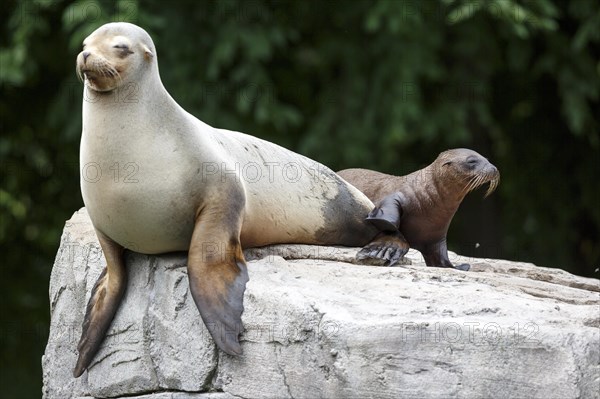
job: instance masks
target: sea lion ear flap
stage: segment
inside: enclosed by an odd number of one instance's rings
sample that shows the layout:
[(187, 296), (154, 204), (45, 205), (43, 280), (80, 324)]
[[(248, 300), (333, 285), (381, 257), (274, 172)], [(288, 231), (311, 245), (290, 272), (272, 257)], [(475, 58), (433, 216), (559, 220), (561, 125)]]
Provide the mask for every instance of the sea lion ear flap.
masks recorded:
[(402, 212), (402, 200), (403, 196), (399, 191), (386, 197), (378, 203), (374, 209), (370, 212), (366, 220), (372, 224), (381, 231), (386, 232), (395, 232), (399, 230)]
[(154, 55), (150, 48), (144, 44), (142, 44), (142, 49), (144, 50), (144, 54), (147, 61), (151, 60), (154, 56)]

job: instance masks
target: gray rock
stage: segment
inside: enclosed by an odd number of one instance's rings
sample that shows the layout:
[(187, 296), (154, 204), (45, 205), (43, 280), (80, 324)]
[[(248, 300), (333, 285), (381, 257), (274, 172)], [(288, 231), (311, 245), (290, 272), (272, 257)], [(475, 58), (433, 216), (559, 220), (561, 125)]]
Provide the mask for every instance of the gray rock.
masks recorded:
[(83, 317), (92, 286), (105, 264), (87, 214), (83, 208), (66, 224), (50, 281), (51, 324), (50, 335), (43, 359), (44, 399), (130, 397), (149, 399), (312, 398), (562, 398), (600, 398), (600, 281), (576, 276), (563, 271), (503, 260), (466, 259), (453, 254), (453, 261), (473, 264), (470, 272), (425, 267), (419, 253), (411, 250), (407, 257), (413, 265), (392, 268), (352, 265), (357, 249), (291, 245), (248, 250), (250, 280), (245, 296), (244, 333), (241, 337), (244, 354), (238, 359), (217, 351), (189, 294), (184, 253), (152, 256), (129, 253), (127, 261), (129, 273), (128, 291), (106, 338), (88, 372), (78, 379), (72, 378)]

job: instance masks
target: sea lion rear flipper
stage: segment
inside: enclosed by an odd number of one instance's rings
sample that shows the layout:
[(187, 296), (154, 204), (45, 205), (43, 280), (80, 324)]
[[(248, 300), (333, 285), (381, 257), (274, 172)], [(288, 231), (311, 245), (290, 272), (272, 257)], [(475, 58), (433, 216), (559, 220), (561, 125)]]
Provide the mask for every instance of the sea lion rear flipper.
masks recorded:
[[(198, 217), (191, 241), (188, 259), (188, 274), (190, 290), (195, 303), (208, 330), (219, 348), (230, 355), (241, 355), (242, 350), (237, 337), (243, 330), (241, 319), (243, 308), (243, 298), (246, 285), (249, 278), (239, 238), (241, 222), (234, 219), (242, 219), (237, 215), (228, 218), (222, 208), (222, 204), (218, 204), (220, 208), (217, 212), (204, 212)], [(214, 220), (215, 217), (222, 220)]]
[(409, 245), (403, 235), (399, 232), (393, 233), (381, 233), (372, 241), (361, 249), (356, 256), (358, 260), (363, 261), (373, 259), (383, 261), (385, 266), (392, 266), (398, 263), (408, 251)]
[(456, 266), (452, 264), (448, 257), (447, 244), (445, 239), (439, 242), (425, 247), (420, 250), (424, 258), (425, 262), (427, 266), (432, 267), (452, 268), (457, 270), (466, 271), (470, 271), (470, 265), (465, 263)]
[(82, 334), (78, 346), (79, 356), (73, 372), (74, 377), (79, 377), (88, 367), (98, 350), (117, 310), (126, 287), (127, 278), (123, 256), (123, 248), (98, 231), (96, 232), (107, 262), (107, 266), (99, 277), (93, 288), (87, 307), (82, 329)]
[(459, 265), (454, 266), (454, 269), (464, 271), (469, 271), (471, 267), (470, 264), (464, 263)]
[(368, 215), (366, 220), (372, 224), (381, 231), (388, 232), (395, 232), (399, 229), (402, 213), (402, 202), (403, 196), (399, 191), (382, 199)]

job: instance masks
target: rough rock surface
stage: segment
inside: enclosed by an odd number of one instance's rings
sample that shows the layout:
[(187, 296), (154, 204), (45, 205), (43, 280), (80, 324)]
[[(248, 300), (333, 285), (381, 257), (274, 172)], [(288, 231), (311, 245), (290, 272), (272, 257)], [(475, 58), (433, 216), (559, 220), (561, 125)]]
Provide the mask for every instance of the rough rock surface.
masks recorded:
[(453, 261), (466, 261), (474, 265), (470, 272), (425, 267), (417, 251), (408, 253), (413, 265), (391, 268), (348, 264), (358, 249), (303, 246), (280, 246), (247, 251), (250, 279), (245, 296), (243, 356), (235, 358), (217, 351), (189, 294), (184, 254), (149, 256), (130, 253), (127, 260), (129, 273), (128, 291), (106, 338), (89, 371), (77, 380), (72, 377), (82, 320), (91, 289), (105, 263), (87, 214), (83, 208), (66, 224), (50, 281), (51, 331), (43, 360), (44, 398), (100, 398), (129, 397), (150, 399), (309, 398), (600, 398), (600, 281), (579, 277), (563, 271), (515, 262), (454, 257)]

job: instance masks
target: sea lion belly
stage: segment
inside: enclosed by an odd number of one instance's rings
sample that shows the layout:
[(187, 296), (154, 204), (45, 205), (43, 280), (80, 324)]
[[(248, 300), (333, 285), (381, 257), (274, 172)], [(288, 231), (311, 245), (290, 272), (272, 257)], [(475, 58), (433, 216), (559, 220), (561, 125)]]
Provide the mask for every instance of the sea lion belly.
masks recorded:
[[(194, 226), (194, 210), (193, 202), (188, 202), (189, 193), (175, 190), (171, 191), (172, 187), (162, 187), (158, 185), (150, 185), (145, 188), (136, 187), (132, 184), (120, 183), (115, 184), (111, 182), (112, 186), (111, 190), (103, 190), (105, 184), (88, 185), (82, 184), (82, 191), (87, 210), (96, 228), (127, 249), (146, 254), (156, 254), (177, 251), (185, 251), (189, 248), (189, 244)], [(170, 197), (165, 195), (167, 191), (171, 193)]]

